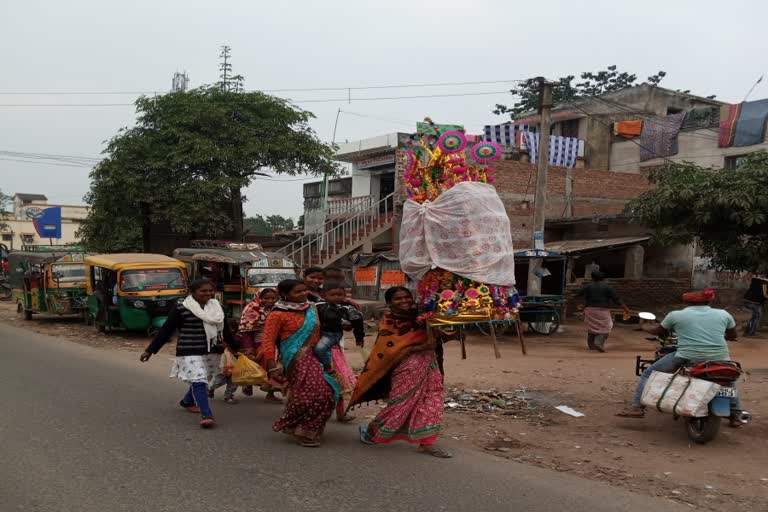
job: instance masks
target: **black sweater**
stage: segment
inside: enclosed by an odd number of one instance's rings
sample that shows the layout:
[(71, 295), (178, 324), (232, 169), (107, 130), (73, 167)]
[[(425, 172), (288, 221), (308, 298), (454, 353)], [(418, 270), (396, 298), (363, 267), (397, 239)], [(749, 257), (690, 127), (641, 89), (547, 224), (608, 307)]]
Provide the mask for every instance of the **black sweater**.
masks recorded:
[(364, 341), (365, 333), (363, 318), (362, 314), (351, 305), (343, 304), (332, 304), (325, 302), (318, 302), (317, 307), (321, 331), (337, 333), (343, 332), (343, 320), (347, 321), (352, 325), (355, 338), (358, 345)]
[(758, 278), (753, 278), (749, 287), (744, 296), (744, 300), (762, 305), (765, 304), (768, 293), (768, 281)]
[[(166, 321), (148, 347), (146, 351), (155, 355), (168, 341), (177, 332), (176, 356), (205, 355), (212, 353), (222, 354), (224, 347), (221, 340), (214, 340), (209, 353), (207, 338), (204, 327), (204, 323), (179, 302), (171, 311)], [(232, 351), (238, 348), (227, 321), (224, 321), (223, 341)]]
[(618, 306), (622, 304), (621, 300), (614, 290), (607, 284), (603, 282), (590, 282), (582, 287), (576, 294), (577, 297), (584, 297), (586, 307), (609, 308), (615, 305)]

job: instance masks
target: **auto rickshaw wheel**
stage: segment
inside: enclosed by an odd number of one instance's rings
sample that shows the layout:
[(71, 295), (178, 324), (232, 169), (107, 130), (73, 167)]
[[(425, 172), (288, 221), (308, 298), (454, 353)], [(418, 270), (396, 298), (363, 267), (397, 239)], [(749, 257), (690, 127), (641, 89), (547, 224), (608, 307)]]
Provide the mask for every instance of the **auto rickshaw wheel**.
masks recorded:
[(17, 314), (20, 318), (21, 317), (23, 316), (24, 320), (28, 321), (32, 320), (32, 311), (26, 309), (20, 301), (17, 305)]

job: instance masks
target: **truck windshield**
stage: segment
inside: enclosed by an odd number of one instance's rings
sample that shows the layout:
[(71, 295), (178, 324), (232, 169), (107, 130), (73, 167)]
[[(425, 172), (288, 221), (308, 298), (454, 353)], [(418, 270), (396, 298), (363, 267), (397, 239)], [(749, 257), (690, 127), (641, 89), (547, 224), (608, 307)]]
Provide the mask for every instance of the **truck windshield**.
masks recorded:
[(80, 282), (84, 283), (86, 281), (85, 276), (85, 268), (84, 264), (53, 264), (51, 267), (51, 277), (55, 283), (55, 281), (65, 283)]
[(252, 287), (267, 288), (275, 288), (279, 282), (288, 279), (297, 279), (296, 273), (288, 269), (278, 269), (250, 268), (247, 272), (248, 285)]
[(143, 269), (122, 271), (121, 278), (120, 287), (122, 291), (133, 292), (139, 291), (158, 290), (184, 289), (185, 285), (181, 271), (177, 268), (159, 268), (157, 269)]

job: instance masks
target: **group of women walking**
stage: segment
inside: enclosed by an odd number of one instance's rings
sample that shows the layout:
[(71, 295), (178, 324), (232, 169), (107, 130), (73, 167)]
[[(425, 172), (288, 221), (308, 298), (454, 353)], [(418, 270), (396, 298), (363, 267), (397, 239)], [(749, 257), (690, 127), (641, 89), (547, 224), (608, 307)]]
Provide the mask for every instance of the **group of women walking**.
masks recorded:
[[(219, 362), (225, 346), (255, 360), (267, 371), (269, 383), (262, 387), (271, 402), (283, 402), (274, 395), (279, 389), (287, 396), (283, 413), (272, 426), (273, 430), (290, 435), (303, 447), (319, 447), (327, 423), (335, 411), (341, 423), (355, 419), (347, 412), (352, 408), (372, 401), (384, 401), (385, 405), (371, 422), (358, 428), (359, 440), (366, 444), (382, 444), (401, 439), (416, 444), (419, 452), (442, 458), (450, 457), (449, 453), (435, 446), (439, 434), (443, 411), (442, 344), (452, 336), (448, 331), (429, 330), (418, 321), (412, 293), (404, 287), (389, 288), (385, 296), (388, 309), (381, 322), (377, 339), (359, 377), (350, 368), (339, 345), (332, 348), (332, 367), (324, 366), (313, 349), (319, 340), (322, 326), (316, 303), (322, 300), (322, 269), (306, 269), (303, 281), (287, 280), (279, 283), (277, 290), (264, 290), (244, 309), (237, 334), (233, 333), (226, 324), (221, 306), (214, 297), (213, 283), (203, 279), (190, 284), (191, 295), (176, 306), (163, 327), (141, 356), (144, 363), (177, 333), (176, 355), (170, 375), (188, 383), (189, 389), (179, 404), (186, 410), (201, 414), (200, 426), (208, 429), (216, 424), (209, 404), (210, 386), (221, 373)], [(231, 382), (224, 399), (231, 397)], [(244, 388), (245, 395), (252, 394), (252, 389)]]

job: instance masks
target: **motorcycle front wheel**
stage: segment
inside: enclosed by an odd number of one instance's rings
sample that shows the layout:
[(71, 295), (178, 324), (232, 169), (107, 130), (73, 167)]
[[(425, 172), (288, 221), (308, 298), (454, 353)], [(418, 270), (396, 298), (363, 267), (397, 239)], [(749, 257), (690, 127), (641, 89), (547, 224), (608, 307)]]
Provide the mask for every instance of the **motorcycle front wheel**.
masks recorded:
[(686, 429), (689, 440), (698, 444), (706, 444), (716, 437), (719, 431), (721, 424), (721, 418), (711, 414), (705, 417), (691, 418), (685, 418)]

